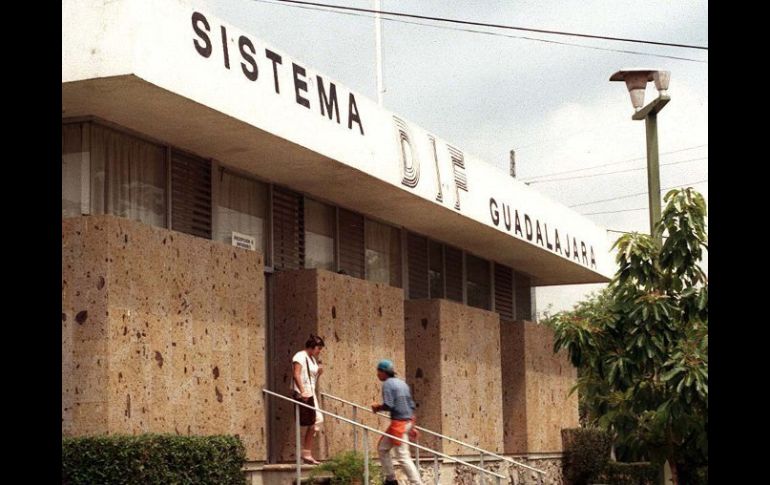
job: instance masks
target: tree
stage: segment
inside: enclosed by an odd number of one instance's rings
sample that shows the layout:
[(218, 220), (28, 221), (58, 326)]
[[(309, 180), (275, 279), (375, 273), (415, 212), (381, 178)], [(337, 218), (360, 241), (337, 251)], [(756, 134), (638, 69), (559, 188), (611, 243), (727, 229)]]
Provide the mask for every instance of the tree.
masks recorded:
[(688, 477), (696, 466), (707, 464), (708, 438), (708, 280), (698, 264), (707, 246), (706, 223), (706, 205), (702, 196), (691, 188), (669, 191), (664, 198), (666, 205), (658, 227), (666, 240), (660, 248), (649, 235), (634, 233), (624, 235), (616, 240), (618, 271), (606, 289), (588, 301), (578, 304), (572, 311), (559, 313), (545, 320), (555, 330), (554, 353), (566, 348), (571, 361), (578, 369), (578, 380), (574, 390), (578, 390), (587, 412), (587, 422), (611, 431), (616, 444), (637, 451), (658, 464), (668, 459), (675, 484), (688, 483)]

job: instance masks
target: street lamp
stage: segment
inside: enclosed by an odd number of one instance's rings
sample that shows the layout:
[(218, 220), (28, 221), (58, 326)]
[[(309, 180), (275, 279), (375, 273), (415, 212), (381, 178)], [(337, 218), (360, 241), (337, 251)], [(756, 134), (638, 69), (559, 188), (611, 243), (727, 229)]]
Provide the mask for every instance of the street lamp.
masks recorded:
[[(662, 244), (662, 235), (655, 228), (661, 217), (661, 208), (659, 162), (657, 128), (657, 113), (671, 100), (667, 92), (670, 78), (670, 71), (666, 71), (651, 69), (640, 69), (636, 68), (617, 71), (610, 77), (610, 81), (625, 81), (635, 112), (631, 119), (636, 120), (645, 120), (646, 128), (648, 187), (650, 218), (650, 233), (659, 246)], [(659, 93), (658, 97), (642, 108), (646, 86), (649, 81), (653, 81)]]

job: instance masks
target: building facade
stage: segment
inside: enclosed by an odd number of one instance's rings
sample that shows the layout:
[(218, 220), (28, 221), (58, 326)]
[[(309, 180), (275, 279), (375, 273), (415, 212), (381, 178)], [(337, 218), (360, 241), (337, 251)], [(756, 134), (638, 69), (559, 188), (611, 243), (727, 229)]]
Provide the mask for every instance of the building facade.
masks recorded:
[[(365, 405), (380, 395), (373, 368), (379, 358), (391, 358), (413, 389), (422, 425), (498, 453), (534, 456), (561, 452), (560, 429), (577, 425), (577, 396), (566, 397), (576, 374), (563, 355), (553, 355), (550, 332), (533, 322), (535, 285), (607, 282), (612, 271), (605, 233), (574, 211), (555, 203), (498, 170), (233, 25), (188, 2), (66, 0), (62, 7), (62, 434), (162, 432), (186, 434), (233, 433), (243, 438), (250, 462), (276, 462), (293, 460), (293, 412), (282, 402), (265, 400), (262, 389), (288, 393), (291, 357), (312, 332), (325, 337), (323, 391)], [(352, 447), (353, 433), (349, 426), (327, 421), (316, 451), (323, 457)], [(448, 454), (467, 454), (454, 444), (425, 441)], [(327, 409), (347, 415), (341, 404), (325, 400)], [(362, 421), (378, 427), (374, 417)]]

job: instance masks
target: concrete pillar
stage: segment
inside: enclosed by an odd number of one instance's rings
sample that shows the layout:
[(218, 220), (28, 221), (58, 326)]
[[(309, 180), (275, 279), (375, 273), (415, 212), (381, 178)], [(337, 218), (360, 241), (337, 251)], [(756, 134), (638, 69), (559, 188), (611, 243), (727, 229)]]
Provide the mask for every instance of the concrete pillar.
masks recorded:
[[(407, 346), (406, 360), (407, 368), (407, 381), (412, 386), (415, 399), (418, 403), (418, 416), (422, 426), (491, 451), (502, 452), (502, 397), (500, 363), (499, 314), (444, 300), (429, 300), (413, 300), (405, 302)], [(438, 449), (450, 454), (469, 454), (469, 449), (445, 441)], [(439, 444), (424, 436), (424, 442), (430, 445)]]
[(112, 216), (90, 216), (62, 220), (62, 435), (67, 436), (113, 433), (237, 434), (243, 439), (249, 461), (266, 459), (265, 413), (261, 389), (265, 386), (264, 293), (264, 270), (262, 254)]
[[(323, 270), (309, 269), (276, 273), (274, 299), (276, 344), (273, 390), (288, 395), (291, 383), (291, 357), (302, 349), (311, 332), (325, 339), (326, 346), (319, 357), (325, 369), (319, 381), (320, 390), (353, 402), (367, 406), (376, 400), (381, 401), (381, 385), (376, 376), (376, 363), (383, 358), (392, 359), (398, 372), (404, 369), (404, 335), (403, 290), (380, 283), (375, 283)], [(324, 458), (353, 448), (353, 427), (326, 417), (321, 434), (316, 437), (314, 456)], [(293, 412), (288, 402), (277, 405), (275, 420), (277, 457), (281, 462), (294, 460)], [(384, 431), (389, 421), (358, 410), (358, 418), (366, 424)], [(352, 416), (351, 408), (320, 397), (323, 408), (348, 418)], [(377, 436), (369, 435), (372, 453), (376, 448)], [(362, 436), (359, 430), (358, 442), (361, 451)]]
[(577, 393), (566, 397), (576, 380), (576, 369), (569, 363), (565, 353), (553, 354), (553, 333), (550, 328), (528, 321), (502, 321), (501, 325), (503, 398), (505, 452), (514, 454), (525, 453), (549, 453), (562, 451), (561, 429), (579, 427)]

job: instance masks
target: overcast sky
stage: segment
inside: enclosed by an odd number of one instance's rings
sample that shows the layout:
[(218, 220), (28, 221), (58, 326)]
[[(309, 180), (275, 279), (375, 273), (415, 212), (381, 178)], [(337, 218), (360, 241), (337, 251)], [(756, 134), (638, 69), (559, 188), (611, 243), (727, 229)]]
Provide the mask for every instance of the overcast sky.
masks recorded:
[[(708, 199), (708, 130), (708, 51), (456, 25), (412, 19), (382, 20), (384, 106), (508, 173), (509, 150), (516, 149), (517, 177), (549, 197), (580, 212), (601, 227), (614, 231), (649, 231), (648, 203), (646, 193), (645, 122), (631, 120), (633, 110), (624, 84), (607, 81), (613, 72), (630, 66), (671, 70), (670, 95), (672, 100), (658, 116), (662, 188), (691, 184)], [(381, 0), (381, 10), (522, 27), (703, 46), (708, 46), (708, 6), (706, 1), (639, 0), (606, 0), (558, 1), (544, 0), (490, 1)], [(374, 20), (367, 14), (348, 15), (315, 7), (301, 8), (269, 0), (191, 0), (208, 11), (376, 101)], [(577, 299), (602, 285), (580, 285), (569, 287), (537, 288), (537, 310), (570, 308)], [(322, 3), (373, 9), (373, 0), (315, 0)], [(646, 93), (645, 104), (658, 95), (651, 82)], [(568, 179), (537, 183), (539, 176), (557, 173), (550, 179)], [(635, 168), (639, 170), (592, 177), (584, 176)], [(608, 231), (608, 237), (612, 242), (621, 234)], [(468, 32), (460, 29), (491, 32), (499, 35)], [(659, 56), (688, 57), (691, 61)], [(605, 167), (578, 171), (601, 164)], [(584, 203), (623, 197), (599, 203)]]

